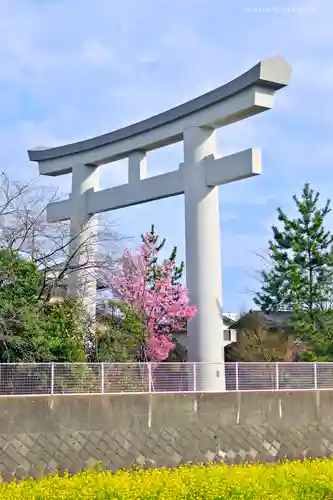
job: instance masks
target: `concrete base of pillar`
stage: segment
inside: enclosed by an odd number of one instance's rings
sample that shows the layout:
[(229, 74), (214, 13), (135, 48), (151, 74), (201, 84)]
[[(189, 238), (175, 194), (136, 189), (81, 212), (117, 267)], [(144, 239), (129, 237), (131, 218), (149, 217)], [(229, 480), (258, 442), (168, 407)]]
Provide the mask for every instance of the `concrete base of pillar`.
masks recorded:
[(204, 363), (196, 365), (196, 392), (224, 392), (226, 387), (225, 380), (225, 363)]

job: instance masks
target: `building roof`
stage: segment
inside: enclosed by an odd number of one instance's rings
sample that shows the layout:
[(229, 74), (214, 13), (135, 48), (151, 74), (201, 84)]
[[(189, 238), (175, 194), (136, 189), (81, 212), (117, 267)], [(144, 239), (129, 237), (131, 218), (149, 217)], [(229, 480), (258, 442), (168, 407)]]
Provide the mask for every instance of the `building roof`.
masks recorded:
[(291, 311), (278, 311), (267, 313), (257, 310), (250, 310), (249, 312), (239, 318), (239, 320), (233, 323), (231, 326), (234, 329), (239, 329), (244, 327), (246, 322), (252, 319), (260, 323), (260, 324), (268, 329), (275, 329), (277, 330), (285, 328), (288, 324), (292, 313)]

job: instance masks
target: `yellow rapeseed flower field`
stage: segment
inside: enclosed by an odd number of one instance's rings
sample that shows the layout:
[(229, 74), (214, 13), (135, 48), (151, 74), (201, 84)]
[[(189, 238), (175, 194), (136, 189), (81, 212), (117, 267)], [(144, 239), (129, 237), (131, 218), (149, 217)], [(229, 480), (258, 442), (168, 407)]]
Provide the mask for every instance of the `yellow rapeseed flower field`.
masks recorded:
[(317, 499), (326, 500), (333, 499), (333, 460), (309, 460), (302, 462), (296, 461), (273, 465), (242, 465), (229, 467), (225, 465), (201, 465), (181, 467), (174, 469), (163, 468), (154, 470), (122, 471), (115, 473), (91, 470), (72, 476), (52, 476), (37, 480), (29, 480), (4, 484), (0, 486), (0, 500), (124, 500), (226, 500), (230, 499), (247, 500), (292, 500)]

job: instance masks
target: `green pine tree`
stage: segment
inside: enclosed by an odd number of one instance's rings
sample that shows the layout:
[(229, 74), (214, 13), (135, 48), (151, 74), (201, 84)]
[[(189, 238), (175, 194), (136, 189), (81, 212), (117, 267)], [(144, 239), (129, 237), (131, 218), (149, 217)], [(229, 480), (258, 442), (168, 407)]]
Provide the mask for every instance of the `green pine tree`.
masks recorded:
[(333, 253), (332, 249), (333, 239), (333, 234), (324, 227), (325, 219), (331, 210), (329, 199), (321, 209), (319, 205), (319, 193), (312, 190), (307, 182), (303, 189), (301, 197), (293, 196), (298, 213), (296, 217), (290, 218), (278, 207), (278, 220), (280, 224), (280, 228), (273, 226), (273, 237), (269, 242), (269, 257), (271, 265), (269, 269), (261, 272), (262, 286), (260, 291), (255, 296), (254, 301), (263, 311), (268, 312), (280, 310), (289, 310), (293, 312), (291, 326), (297, 336), (305, 342), (308, 347), (304, 355), (308, 359), (326, 359), (333, 354)]
[[(161, 239), (159, 235), (155, 231), (155, 226), (152, 224), (150, 232), (141, 235), (142, 242), (149, 246), (154, 250), (153, 254), (150, 258), (149, 267), (150, 271), (148, 281), (149, 285), (153, 287), (155, 282), (161, 275), (162, 267), (158, 261), (158, 257), (160, 252), (163, 248), (165, 246), (166, 240), (165, 238)], [(184, 270), (184, 262), (182, 261), (179, 266), (175, 265), (173, 272), (172, 280), (173, 284), (179, 283), (182, 278)], [(169, 258), (167, 260), (175, 264), (177, 256), (177, 246), (173, 247), (173, 248)]]

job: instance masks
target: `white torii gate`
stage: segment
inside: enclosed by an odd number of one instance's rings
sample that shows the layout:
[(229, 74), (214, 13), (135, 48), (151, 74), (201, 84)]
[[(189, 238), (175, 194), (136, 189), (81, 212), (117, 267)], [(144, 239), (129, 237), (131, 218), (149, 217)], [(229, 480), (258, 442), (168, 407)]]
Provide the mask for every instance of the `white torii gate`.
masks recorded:
[[(224, 85), (195, 99), (150, 118), (107, 134), (64, 146), (46, 149), (39, 148), (28, 151), (30, 160), (38, 162), (39, 174), (56, 176), (72, 172), (72, 193), (69, 199), (49, 204), (47, 211), (48, 220), (52, 222), (70, 219), (72, 237), (78, 233), (78, 228), (86, 228), (74, 241), (76, 246), (95, 230), (90, 223), (95, 214), (177, 195), (185, 194), (186, 277), (191, 302), (197, 306), (198, 312), (188, 326), (188, 352), (190, 361), (206, 362), (197, 374), (196, 389), (206, 391), (225, 391), (223, 324), (221, 312), (222, 308), (222, 276), (221, 267), (218, 186), (257, 175), (261, 173), (261, 150), (249, 149), (223, 158), (216, 158), (215, 130), (272, 108), (275, 92), (288, 84), (292, 68), (281, 57), (277, 56), (260, 62), (244, 74)], [(184, 160), (177, 170), (152, 177), (146, 177), (146, 152), (180, 141), (184, 141)], [(128, 157), (128, 183), (108, 189), (99, 191), (99, 166)], [(96, 282), (90, 281), (88, 289), (82, 290), (84, 270), (80, 269), (71, 276), (68, 291), (72, 294), (84, 294), (85, 303), (93, 304), (90, 314), (95, 315), (96, 293)]]

